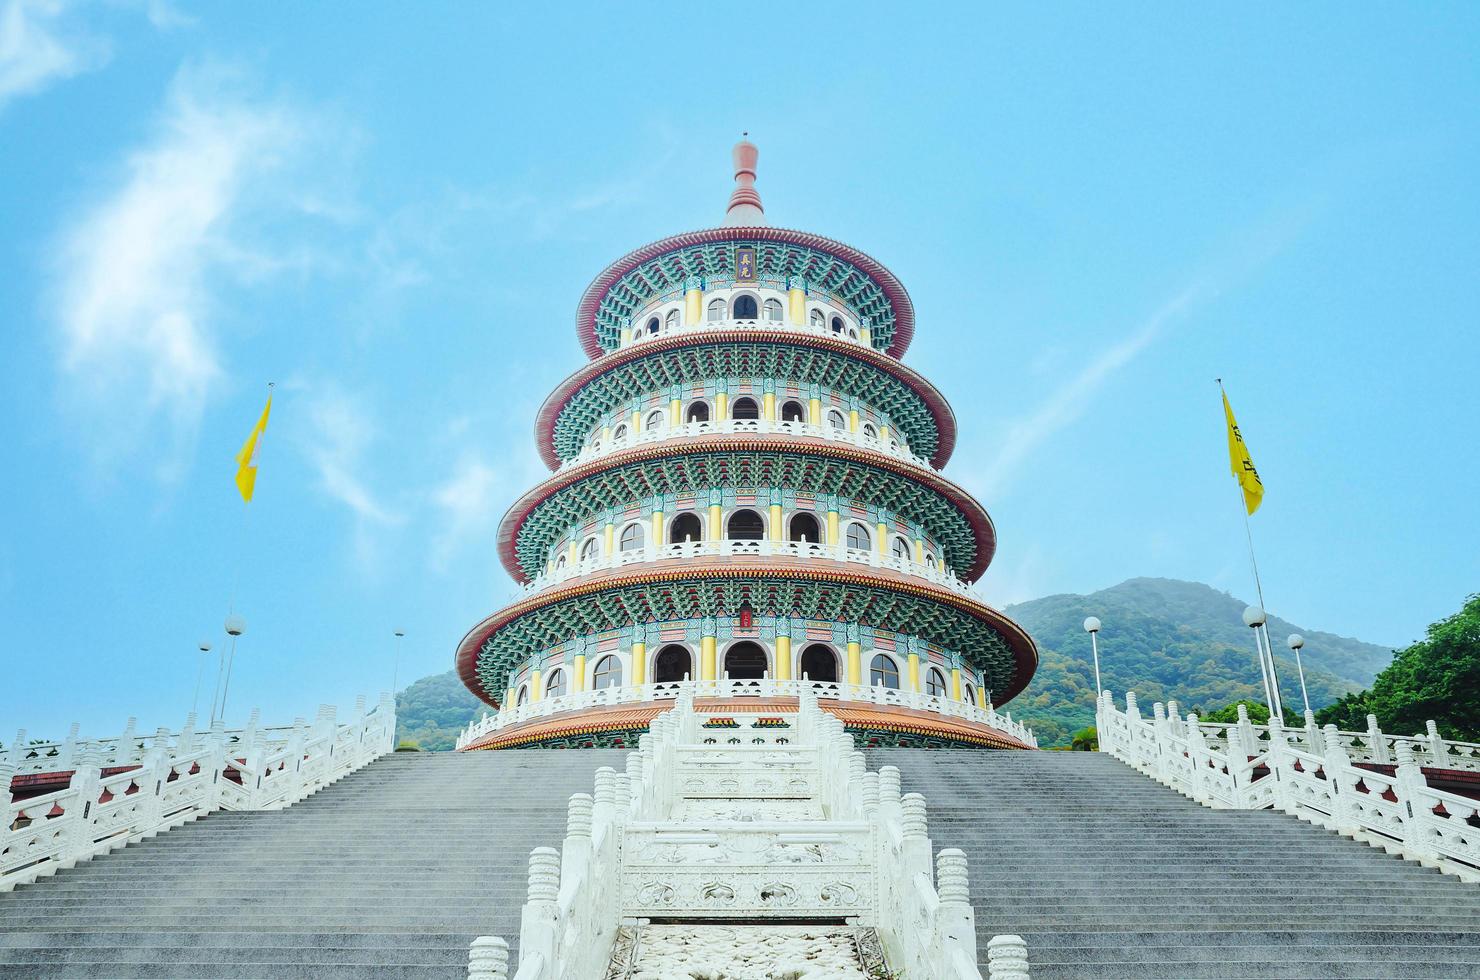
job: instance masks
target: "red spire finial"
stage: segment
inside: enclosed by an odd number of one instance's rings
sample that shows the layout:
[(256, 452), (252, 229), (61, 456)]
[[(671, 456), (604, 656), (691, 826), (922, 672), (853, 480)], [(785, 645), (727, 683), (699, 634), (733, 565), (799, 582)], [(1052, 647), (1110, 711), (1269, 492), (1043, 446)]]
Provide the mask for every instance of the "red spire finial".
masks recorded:
[(735, 145), (732, 152), (735, 174), (736, 186), (730, 197), (724, 224), (728, 226), (745, 226), (766, 225), (764, 210), (759, 196), (754, 187), (758, 148), (746, 139), (748, 132), (742, 134), (742, 140)]

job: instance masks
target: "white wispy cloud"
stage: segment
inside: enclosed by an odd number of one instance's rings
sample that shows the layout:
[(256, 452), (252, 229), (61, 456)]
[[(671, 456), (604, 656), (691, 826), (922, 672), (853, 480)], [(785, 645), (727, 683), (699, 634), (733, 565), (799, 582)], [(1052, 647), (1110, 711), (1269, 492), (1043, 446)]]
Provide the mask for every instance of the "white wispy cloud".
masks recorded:
[(501, 488), (498, 471), (480, 455), (469, 452), (462, 456), (447, 479), (432, 491), (431, 498), (438, 512), (439, 528), (432, 540), (431, 563), (434, 569), (445, 572), (458, 548), (474, 537), (488, 530), (499, 513), (496, 497)]
[(301, 439), (302, 448), (315, 472), (319, 490), (330, 499), (348, 508), (362, 528), (399, 523), (402, 516), (387, 507), (370, 488), (363, 474), (367, 451), (378, 436), (378, 430), (368, 409), (362, 401), (332, 386), (326, 386), (310, 396), (307, 406), (308, 425)]
[(0, 11), (0, 111), (15, 98), (41, 92), (57, 81), (101, 67), (109, 60), (110, 46), (106, 41), (70, 24), (73, 5), (57, 0), (9, 0)]

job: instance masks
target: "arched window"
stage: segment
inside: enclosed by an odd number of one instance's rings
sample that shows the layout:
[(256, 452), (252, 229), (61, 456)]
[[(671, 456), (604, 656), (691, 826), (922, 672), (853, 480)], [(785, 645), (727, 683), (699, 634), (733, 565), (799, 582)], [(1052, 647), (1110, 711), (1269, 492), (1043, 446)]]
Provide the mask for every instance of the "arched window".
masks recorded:
[(726, 301), (721, 298), (717, 298), (709, 302), (707, 309), (707, 320), (710, 322), (723, 321), (726, 317)]
[(966, 681), (963, 685), (963, 699), (966, 703), (975, 704), (976, 700), (976, 693), (973, 685)]
[(649, 430), (656, 430), (665, 427), (667, 413), (660, 409), (649, 413), (644, 423), (645, 427)]
[(892, 659), (885, 655), (879, 654), (872, 658), (870, 669), (870, 687), (882, 687), (895, 690), (899, 689), (900, 677), (898, 667)]
[(616, 656), (608, 655), (599, 660), (595, 666), (593, 678), (593, 689), (599, 690), (601, 689), (620, 686), (622, 682), (622, 669), (620, 661)]
[(760, 540), (764, 535), (764, 521), (756, 511), (745, 509), (734, 511), (727, 522), (727, 537), (731, 540)]
[(826, 324), (826, 318), (821, 310), (813, 309), (810, 314), (809, 319), (809, 325), (818, 328), (825, 328)]
[(697, 515), (693, 513), (684, 513), (677, 516), (670, 525), (670, 543), (680, 543), (688, 541), (698, 542), (702, 540), (702, 529), (700, 521)]
[(768, 669), (768, 658), (765, 650), (758, 644), (748, 641), (733, 644), (724, 656), (724, 671), (732, 679), (743, 680), (762, 679)]
[(847, 428), (847, 419), (842, 412), (836, 409), (830, 409), (827, 413), (826, 417), (828, 425), (835, 429), (844, 430)]
[(731, 418), (738, 420), (756, 420), (760, 418), (759, 406), (753, 398), (747, 397), (740, 397), (733, 401), (731, 407)]
[(796, 542), (803, 542), (816, 544), (820, 542), (820, 533), (819, 522), (814, 515), (807, 513), (799, 513), (792, 516), (789, 532), (789, 540)]
[(624, 528), (620, 537), (620, 551), (629, 552), (639, 550), (644, 546), (645, 535), (643, 525), (639, 523), (632, 523)]
[(947, 690), (945, 679), (941, 671), (932, 666), (927, 672), (926, 681), (926, 693), (932, 696), (945, 697)]
[(546, 697), (559, 697), (566, 693), (566, 675), (563, 669), (557, 668), (548, 675), (546, 686)]
[(830, 323), (831, 331), (835, 334), (839, 334), (843, 333), (844, 327), (841, 317), (833, 316)]
[(696, 401), (689, 406), (685, 416), (686, 422), (705, 422), (709, 421), (710, 415), (709, 407), (707, 403), (700, 401)]
[(596, 558), (598, 554), (598, 543), (596, 537), (591, 537), (584, 542), (581, 548), (580, 555), (580, 559), (584, 561)]
[(838, 668), (837, 657), (828, 646), (821, 644), (813, 644), (803, 650), (799, 664), (799, 674), (810, 681), (835, 683), (838, 679)]
[(910, 561), (911, 557), (911, 548), (908, 542), (902, 537), (896, 536), (893, 540), (891, 548), (893, 556), (904, 561)]
[(871, 550), (871, 535), (863, 524), (856, 522), (849, 522), (846, 533), (846, 545), (849, 550), (866, 551)]
[(763, 306), (764, 314), (764, 319), (768, 321), (781, 321), (783, 318), (783, 304), (775, 298), (766, 300)]
[(868, 438), (877, 439), (878, 433), (876, 427), (871, 423), (864, 423), (862, 430), (863, 434)]
[(806, 418), (806, 408), (799, 402), (793, 400), (783, 403), (781, 410), (781, 420), (787, 422), (804, 422)]
[(557, 570), (562, 569), (566, 566), (567, 562), (566, 554), (562, 551), (562, 553), (558, 555), (555, 563), (555, 567)]
[(692, 677), (692, 661), (687, 648), (673, 644), (662, 648), (654, 658), (652, 675), (654, 683), (669, 683), (682, 681), (687, 677)]
[(658, 318), (654, 316), (647, 322), (647, 333), (650, 335), (658, 335), (660, 328), (660, 323)]
[(937, 560), (934, 554), (926, 551), (925, 558), (925, 563), (928, 567), (933, 569), (937, 567)]
[(677, 328), (680, 323), (680, 315), (678, 309), (673, 309), (668, 312), (664, 318), (665, 328), (669, 330)]
[(742, 295), (735, 298), (733, 306), (733, 318), (738, 319), (744, 319), (753, 320), (759, 318), (756, 298), (749, 295)]
[(614, 441), (620, 441), (626, 438), (628, 434), (628, 428), (627, 424), (623, 423), (614, 427), (612, 431), (612, 437)]
[(521, 707), (525, 705), (529, 702), (530, 692), (527, 685), (521, 685), (517, 692), (516, 703), (516, 707)]

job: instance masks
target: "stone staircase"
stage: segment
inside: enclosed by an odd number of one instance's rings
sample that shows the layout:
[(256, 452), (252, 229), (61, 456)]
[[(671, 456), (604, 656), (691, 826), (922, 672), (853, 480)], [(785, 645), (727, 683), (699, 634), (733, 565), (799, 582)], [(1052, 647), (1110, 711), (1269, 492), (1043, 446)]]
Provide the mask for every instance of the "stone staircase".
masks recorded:
[(1480, 978), (1480, 888), (1280, 814), (1267, 811), (1215, 811), (1192, 802), (1104, 754), (1087, 753), (869, 749), (869, 766), (894, 765), (901, 770), (903, 791), (924, 793), (929, 805), (929, 831), (935, 848), (958, 847), (968, 854), (983, 974), (986, 943), (995, 934), (1018, 933), (1027, 940), (1033, 980), (1193, 978)]
[(529, 851), (564, 837), (569, 794), (590, 791), (598, 766), (623, 766), (627, 752), (614, 750), (393, 754), (284, 811), (219, 813), (0, 896), (0, 977), (339, 978), (465, 978), (469, 944), (475, 936), (492, 933), (517, 939)]

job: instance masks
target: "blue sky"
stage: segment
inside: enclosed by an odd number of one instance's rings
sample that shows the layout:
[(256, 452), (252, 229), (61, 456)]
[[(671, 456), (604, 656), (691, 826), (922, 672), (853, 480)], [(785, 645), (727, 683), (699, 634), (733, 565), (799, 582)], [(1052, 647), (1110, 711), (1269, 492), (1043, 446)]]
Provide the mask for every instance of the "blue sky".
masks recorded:
[[(401, 682), (447, 668), (462, 632), (512, 594), (494, 553), (495, 524), (509, 502), (543, 473), (532, 443), (533, 413), (548, 391), (583, 360), (572, 326), (578, 293), (608, 261), (649, 239), (718, 223), (730, 185), (727, 150), (743, 128), (761, 146), (759, 188), (772, 223), (832, 235), (872, 253), (904, 279), (919, 313), (910, 362), (953, 400), (962, 435), (948, 474), (980, 495), (999, 526), (1000, 550), (983, 588), (999, 604), (1154, 574), (1200, 580), (1247, 598), (1252, 591), (1214, 378), (1223, 376), (1268, 492), (1253, 527), (1270, 608), (1308, 626), (1401, 646), (1480, 587), (1476, 365), (1480, 360), (1480, 9), (1471, 4), (1325, 5), (1197, 12), (1190, 6), (524, 5), (202, 6), (2, 0), (0, 11), (0, 351), (9, 464), (0, 488), (0, 732), (114, 731), (133, 713), (148, 727), (182, 721), (194, 693), (197, 639), (219, 640), (229, 595), (249, 621), (232, 687), (231, 721), (255, 703), (275, 723), (390, 685), (394, 628), (406, 629)], [(279, 390), (248, 518), (232, 485), (233, 456), (260, 410), (269, 379)]]

